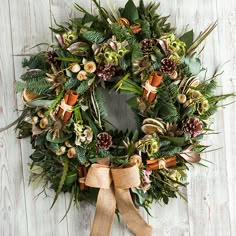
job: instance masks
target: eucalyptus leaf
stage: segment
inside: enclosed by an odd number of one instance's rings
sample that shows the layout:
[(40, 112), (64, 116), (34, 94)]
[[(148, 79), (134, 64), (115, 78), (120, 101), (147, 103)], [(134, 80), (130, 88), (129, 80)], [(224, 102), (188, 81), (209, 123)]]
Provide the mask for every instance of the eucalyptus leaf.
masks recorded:
[(201, 71), (201, 62), (199, 58), (195, 57), (185, 57), (184, 59), (184, 63), (188, 66), (190, 71), (192, 75), (196, 75), (200, 73)]

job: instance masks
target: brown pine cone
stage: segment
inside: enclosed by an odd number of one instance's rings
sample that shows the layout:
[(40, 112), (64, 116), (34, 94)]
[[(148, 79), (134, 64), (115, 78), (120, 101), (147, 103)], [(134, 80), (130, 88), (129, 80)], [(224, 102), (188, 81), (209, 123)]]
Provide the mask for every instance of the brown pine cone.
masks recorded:
[(161, 70), (160, 68), (161, 72), (162, 72), (166, 74), (170, 74), (169, 75), (173, 74), (176, 69), (176, 67), (177, 67), (175, 62), (172, 60), (168, 58), (165, 58), (161, 60)]
[(115, 75), (117, 71), (117, 66), (112, 65), (108, 64), (104, 65), (99, 65), (97, 68), (96, 72), (97, 76), (105, 81), (110, 80), (114, 75), (115, 77)]
[(100, 133), (97, 136), (97, 142), (96, 144), (97, 148), (107, 150), (111, 147), (112, 143), (112, 138), (108, 133), (104, 132)]
[(201, 122), (198, 118), (192, 117), (188, 119), (184, 125), (183, 130), (186, 132), (190, 133), (191, 137), (195, 137), (201, 134), (201, 133), (203, 129), (203, 125), (202, 120)]
[(157, 45), (157, 41), (155, 39), (151, 39), (145, 38), (147, 39), (143, 39), (140, 43), (141, 43), (142, 51), (145, 53), (151, 52), (153, 49), (153, 47)]

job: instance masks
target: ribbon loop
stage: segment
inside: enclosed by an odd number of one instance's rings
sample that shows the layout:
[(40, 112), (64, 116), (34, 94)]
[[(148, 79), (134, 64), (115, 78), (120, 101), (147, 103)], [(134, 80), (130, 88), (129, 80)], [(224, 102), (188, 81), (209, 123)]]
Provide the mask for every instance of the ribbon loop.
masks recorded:
[(90, 168), (88, 174), (86, 178), (85, 184), (88, 186), (92, 187), (105, 189), (109, 189), (112, 182), (111, 173), (110, 174), (110, 169), (108, 166), (104, 165), (97, 164), (93, 164)]
[(124, 189), (128, 189), (134, 187), (138, 187), (140, 184), (140, 178), (139, 171), (138, 167), (134, 164), (129, 164), (131, 165), (126, 166), (126, 168), (112, 168), (111, 170), (112, 176), (114, 183), (115, 188)]
[[(97, 164), (93, 164), (90, 168), (86, 177), (85, 184), (88, 186), (93, 187), (100, 188), (97, 200), (96, 209), (93, 225), (91, 231), (90, 236), (109, 236), (110, 234), (111, 228), (115, 213), (116, 203), (120, 213), (129, 228), (134, 232), (136, 236), (152, 236), (152, 227), (145, 222), (134, 205), (131, 197), (129, 188), (136, 187), (140, 185), (140, 180), (139, 171), (138, 167), (134, 164), (127, 165), (122, 168), (112, 168), (111, 170), (109, 166)], [(112, 184), (112, 180), (114, 183), (114, 190)]]

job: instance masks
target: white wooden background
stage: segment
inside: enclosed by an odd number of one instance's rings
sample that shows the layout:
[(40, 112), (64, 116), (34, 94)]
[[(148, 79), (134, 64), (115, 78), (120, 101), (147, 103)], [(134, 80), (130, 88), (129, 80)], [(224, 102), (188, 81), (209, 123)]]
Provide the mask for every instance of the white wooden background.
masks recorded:
[[(172, 200), (168, 206), (154, 205), (152, 209), (153, 218), (147, 216), (143, 211), (143, 215), (154, 228), (154, 236), (232, 236), (236, 235), (236, 170), (236, 159), (235, 155), (236, 149), (236, 124), (235, 115), (236, 105), (232, 105), (226, 109), (220, 110), (215, 118), (215, 127), (221, 134), (208, 137), (207, 142), (217, 147), (223, 147), (220, 151), (204, 154), (205, 159), (214, 162), (214, 166), (210, 164), (208, 169), (196, 165), (189, 174), (189, 184), (186, 190), (188, 202), (181, 200)], [(20, 141), (16, 140), (13, 128), (0, 134), (0, 236), (88, 236), (94, 213), (94, 207), (82, 203), (80, 210), (72, 209), (64, 220), (59, 223), (65, 212), (69, 200), (68, 196), (61, 195), (55, 207), (49, 210), (53, 198), (39, 197), (36, 201), (34, 198), (40, 190), (28, 185), (28, 157), (31, 152), (30, 145), (27, 140)], [(48, 26), (53, 25), (53, 16), (60, 22), (79, 13), (73, 9), (72, 4), (76, 0), (0, 0), (0, 124), (1, 128), (15, 119), (18, 113), (12, 110), (17, 109), (18, 102), (14, 90), (14, 82), (22, 74), (21, 62), (22, 58), (19, 54), (29, 53), (31, 47), (42, 42), (51, 42), (53, 38)], [(204, 29), (213, 21), (218, 20), (218, 27), (207, 40), (202, 58), (210, 72), (218, 65), (230, 60), (224, 67), (225, 71), (221, 81), (222, 85), (218, 92), (236, 92), (236, 0), (161, 0), (161, 11), (165, 14), (171, 14), (171, 22), (178, 25), (178, 31), (181, 32), (186, 24), (194, 28), (197, 33)], [(116, 219), (111, 236), (132, 235), (124, 224), (119, 224)], [(78, 2), (89, 10), (92, 9), (90, 1), (78, 0)], [(118, 6), (122, 6), (126, 0), (114, 1)]]

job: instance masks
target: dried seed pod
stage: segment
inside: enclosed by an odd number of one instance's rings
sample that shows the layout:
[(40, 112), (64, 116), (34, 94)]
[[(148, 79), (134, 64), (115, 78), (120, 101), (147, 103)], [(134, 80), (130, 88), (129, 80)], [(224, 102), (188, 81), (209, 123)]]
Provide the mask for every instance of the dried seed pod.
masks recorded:
[(56, 152), (56, 155), (61, 156), (59, 155), (63, 155), (66, 151), (66, 147), (65, 146), (61, 146), (58, 152)]
[(41, 129), (43, 129), (47, 128), (47, 127), (49, 123), (48, 118), (45, 117), (40, 120), (40, 124), (39, 125)]
[(70, 71), (72, 71), (74, 73), (78, 73), (81, 69), (80, 65), (78, 63), (74, 63), (70, 65)]
[(43, 118), (45, 117), (44, 113), (42, 111), (38, 111), (37, 113), (38, 117)]
[(131, 155), (129, 162), (132, 163), (136, 164), (139, 168), (140, 167), (142, 163), (142, 159), (141, 156), (137, 155), (133, 155), (132, 157)]
[(67, 153), (67, 157), (71, 159), (75, 157), (76, 155), (76, 151), (75, 147), (73, 147), (69, 149)]
[(70, 141), (68, 140), (65, 141), (65, 146), (69, 148), (73, 147), (70, 143)]
[(37, 124), (39, 120), (40, 119), (36, 116), (35, 116), (33, 117), (32, 118), (32, 124)]
[(179, 72), (175, 71), (171, 74), (170, 73), (170, 77), (172, 80), (176, 80), (178, 77), (178, 73)]
[(84, 66), (84, 70), (89, 73), (94, 73), (96, 70), (96, 65), (94, 61), (89, 61), (87, 62), (86, 62)]
[(184, 94), (178, 94), (177, 99), (177, 100), (180, 104), (184, 104), (186, 102), (187, 98)]

